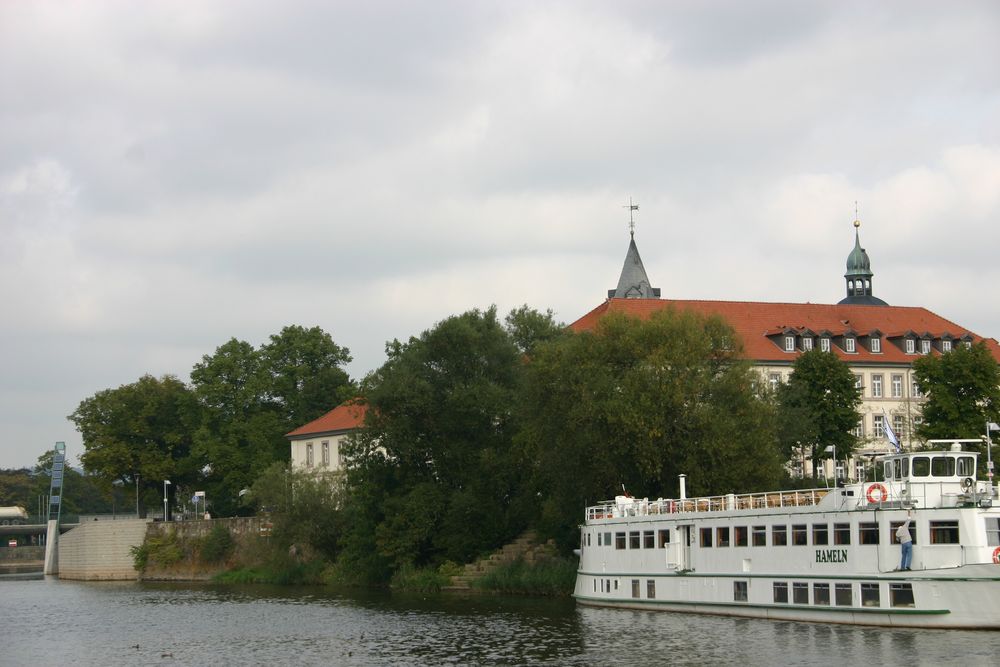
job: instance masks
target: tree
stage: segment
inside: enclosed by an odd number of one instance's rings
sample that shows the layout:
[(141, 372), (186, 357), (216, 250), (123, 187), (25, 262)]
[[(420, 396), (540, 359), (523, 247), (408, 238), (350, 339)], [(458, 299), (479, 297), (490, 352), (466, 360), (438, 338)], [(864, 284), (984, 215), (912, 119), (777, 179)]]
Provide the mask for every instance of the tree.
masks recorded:
[(369, 406), (365, 426), (350, 454), (352, 463), (348, 473), (349, 497), (369, 500), (356, 514), (367, 523), (362, 530), (348, 529), (347, 545), (349, 554), (359, 555), (367, 535), (374, 535), (373, 545), (383, 562), (397, 568), (407, 564), (423, 565), (445, 559), (464, 561), (505, 541), (524, 525), (514, 511), (521, 476), (510, 448), (515, 427), (512, 412), (519, 374), (523, 364), (521, 351), (497, 318), (495, 307), (483, 312), (475, 310), (449, 318), (407, 342), (393, 341), (387, 345), (387, 362), (364, 381), (363, 394)]
[(976, 438), (984, 433), (987, 421), (1000, 422), (1000, 366), (985, 343), (980, 342), (971, 346), (959, 345), (951, 351), (940, 355), (927, 355), (915, 360), (913, 367), (917, 383), (928, 398), (922, 408), (923, 422), (917, 427), (917, 435), (924, 439), (947, 438)]
[(505, 319), (506, 328), (513, 341), (522, 352), (530, 356), (536, 345), (550, 341), (565, 335), (567, 331), (564, 325), (555, 321), (553, 311), (547, 310), (544, 314), (525, 305), (523, 305), (509, 312)]
[(760, 490), (776, 484), (781, 475), (782, 463), (771, 427), (773, 411), (770, 405), (756, 396), (753, 387), (756, 376), (741, 357), (735, 333), (721, 320), (666, 310), (645, 321), (614, 315), (603, 318), (594, 331), (569, 335), (537, 346), (527, 369), (518, 410), (523, 427), (518, 437), (524, 460), (532, 462), (535, 492), (541, 500), (541, 527), (565, 547), (572, 543), (585, 505), (621, 494), (623, 486), (634, 495), (677, 497), (677, 474), (688, 473), (688, 487), (695, 495)]
[(81, 402), (69, 418), (81, 433), (85, 450), (80, 459), (86, 471), (97, 475), (109, 483), (117, 481), (128, 486), (138, 485), (153, 497), (159, 496), (159, 487), (166, 478), (181, 486), (191, 484), (197, 477), (200, 466), (192, 457), (193, 434), (201, 418), (201, 411), (196, 399), (186, 385), (173, 376), (166, 375), (161, 378), (145, 375), (135, 383), (101, 391)]
[(793, 371), (787, 383), (779, 385), (777, 393), (779, 408), (779, 437), (787, 454), (800, 447), (810, 446), (814, 479), (818, 474), (818, 460), (832, 456), (824, 451), (827, 446), (835, 446), (838, 457), (848, 457), (853, 451), (857, 440), (852, 431), (860, 420), (861, 397), (850, 367), (831, 352), (814, 349), (800, 355), (793, 365)]

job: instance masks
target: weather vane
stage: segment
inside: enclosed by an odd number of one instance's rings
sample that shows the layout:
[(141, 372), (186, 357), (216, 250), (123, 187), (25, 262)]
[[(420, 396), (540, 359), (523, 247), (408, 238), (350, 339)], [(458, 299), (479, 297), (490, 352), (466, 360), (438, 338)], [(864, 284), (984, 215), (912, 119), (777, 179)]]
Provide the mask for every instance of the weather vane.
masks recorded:
[(630, 218), (629, 223), (630, 235), (634, 237), (634, 231), (635, 227), (634, 218), (634, 212), (639, 210), (639, 205), (633, 203), (631, 196), (629, 198), (629, 203), (623, 206), (623, 208), (627, 208), (629, 211), (629, 216)]

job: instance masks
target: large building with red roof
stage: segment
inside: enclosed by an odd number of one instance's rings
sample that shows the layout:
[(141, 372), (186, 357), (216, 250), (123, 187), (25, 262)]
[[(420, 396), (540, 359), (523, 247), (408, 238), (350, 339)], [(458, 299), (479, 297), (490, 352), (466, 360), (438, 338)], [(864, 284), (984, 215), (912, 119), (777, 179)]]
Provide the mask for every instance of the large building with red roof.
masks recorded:
[(923, 355), (944, 353), (956, 346), (983, 341), (1000, 361), (1000, 345), (922, 307), (891, 306), (873, 295), (871, 263), (860, 243), (857, 220), (855, 246), (847, 258), (846, 297), (836, 304), (786, 303), (660, 299), (660, 290), (651, 286), (632, 236), (618, 285), (602, 303), (569, 326), (576, 331), (592, 330), (601, 318), (613, 312), (645, 319), (658, 310), (674, 309), (724, 317), (742, 340), (745, 353), (772, 387), (786, 380), (798, 355), (814, 348), (830, 351), (849, 364), (862, 391), (861, 419), (856, 432), (871, 452), (886, 449), (885, 419), (891, 420), (891, 426), (906, 448), (914, 444), (913, 429), (920, 420), (923, 398), (913, 376), (912, 363)]
[(291, 465), (293, 469), (323, 472), (334, 472), (344, 469), (344, 457), (342, 446), (347, 437), (363, 425), (368, 406), (361, 401), (353, 400), (340, 405), (318, 418), (286, 434), (291, 443)]

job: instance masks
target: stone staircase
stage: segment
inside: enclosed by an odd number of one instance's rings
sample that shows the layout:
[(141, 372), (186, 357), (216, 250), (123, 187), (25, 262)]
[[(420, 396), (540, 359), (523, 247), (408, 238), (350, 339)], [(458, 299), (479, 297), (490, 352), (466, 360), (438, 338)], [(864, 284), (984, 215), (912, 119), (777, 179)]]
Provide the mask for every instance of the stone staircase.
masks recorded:
[(443, 590), (460, 591), (466, 591), (471, 590), (471, 582), (491, 572), (502, 565), (509, 564), (519, 560), (529, 563), (533, 563), (550, 558), (555, 557), (557, 553), (554, 541), (540, 542), (537, 533), (533, 530), (528, 530), (513, 541), (488, 556), (470, 564), (466, 564), (462, 573), (452, 577), (450, 585)]

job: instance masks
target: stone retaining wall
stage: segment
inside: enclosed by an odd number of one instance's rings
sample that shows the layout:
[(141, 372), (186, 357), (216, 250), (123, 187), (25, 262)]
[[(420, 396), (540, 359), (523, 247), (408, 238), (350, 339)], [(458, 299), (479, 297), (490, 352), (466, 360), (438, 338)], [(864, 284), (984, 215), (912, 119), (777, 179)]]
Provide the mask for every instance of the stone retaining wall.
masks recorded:
[(58, 576), (62, 579), (87, 580), (136, 580), (138, 576), (133, 566), (132, 547), (141, 545), (145, 539), (148, 522), (142, 519), (122, 521), (94, 521), (82, 524), (59, 537), (58, 548)]

